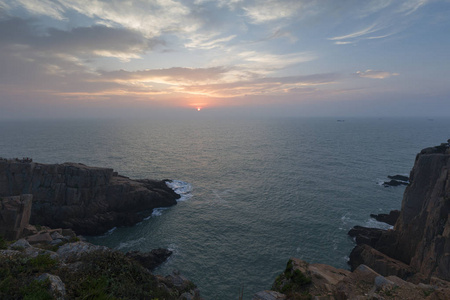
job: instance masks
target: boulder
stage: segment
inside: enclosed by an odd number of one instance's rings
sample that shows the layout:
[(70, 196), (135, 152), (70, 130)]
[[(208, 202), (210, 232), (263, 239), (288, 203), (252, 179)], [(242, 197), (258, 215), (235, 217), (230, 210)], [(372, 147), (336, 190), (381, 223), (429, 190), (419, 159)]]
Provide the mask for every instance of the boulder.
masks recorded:
[(389, 180), (391, 181), (387, 181), (383, 182), (383, 186), (387, 187), (394, 186), (404, 185), (408, 185), (408, 183), (403, 181), (395, 180)]
[(390, 214), (370, 214), (370, 218), (371, 217), (380, 222), (383, 222), (388, 224), (392, 226), (394, 226), (400, 214), (400, 211), (398, 210), (393, 210), (388, 213)]
[(403, 181), (405, 182), (409, 181), (409, 177), (402, 175), (388, 175), (387, 177), (390, 179), (399, 181)]
[(409, 265), (405, 264), (398, 260), (396, 260), (380, 252), (366, 244), (362, 244), (355, 247), (350, 254), (350, 258), (349, 263), (353, 271), (363, 264), (369, 266), (378, 273), (384, 276), (394, 275), (404, 279), (411, 277), (414, 273), (413, 269)]
[(62, 261), (66, 261), (70, 259), (74, 260), (79, 259), (83, 254), (92, 252), (97, 251), (110, 251), (108, 247), (95, 245), (86, 242), (78, 241), (79, 242), (65, 244), (60, 247), (59, 248), (56, 253)]
[(30, 244), (47, 243), (52, 241), (53, 240), (49, 233), (47, 232), (41, 232), (39, 233), (34, 235), (28, 236), (25, 238)]
[(371, 228), (360, 226), (354, 226), (348, 233), (348, 235), (354, 238), (357, 245), (364, 244), (371, 245), (369, 246), (374, 246), (378, 241), (385, 230), (375, 228)]
[(252, 300), (282, 300), (286, 299), (286, 295), (280, 293), (275, 291), (265, 290), (267, 291), (261, 291), (257, 293), (253, 296)]
[(131, 251), (127, 253), (126, 252), (126, 256), (136, 261), (147, 269), (152, 270), (160, 265), (167, 260), (167, 259), (172, 253), (173, 252), (167, 249), (157, 248), (159, 249), (154, 249), (149, 252)]
[(37, 278), (38, 281), (42, 281), (49, 280), (50, 284), (49, 289), (54, 299), (58, 300), (62, 300), (66, 298), (66, 292), (65, 285), (62, 281), (59, 276), (54, 275), (46, 273), (44, 273)]
[(25, 239), (20, 239), (10, 245), (9, 246), (8, 248), (10, 249), (17, 250), (25, 249), (31, 247), (30, 243)]
[(29, 223), (31, 212), (33, 195), (28, 194), (24, 194), (17, 196), (9, 196), (0, 194), (0, 236), (2, 236), (7, 240), (16, 240), (21, 236), (24, 229)]

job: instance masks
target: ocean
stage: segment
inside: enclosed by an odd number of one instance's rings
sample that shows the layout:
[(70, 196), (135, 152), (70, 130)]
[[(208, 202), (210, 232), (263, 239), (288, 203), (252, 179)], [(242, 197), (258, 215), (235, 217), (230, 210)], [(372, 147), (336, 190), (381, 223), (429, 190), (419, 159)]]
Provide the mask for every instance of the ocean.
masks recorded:
[(182, 196), (177, 205), (166, 209), (156, 209), (152, 216), (132, 227), (116, 228), (101, 236), (88, 237), (88, 241), (124, 251), (137, 250), (146, 251), (161, 247), (170, 249), (175, 253), (155, 272), (162, 275), (178, 270), (197, 285), (205, 299), (238, 299), (242, 287), (244, 291), (244, 299), (251, 299), (255, 292), (270, 288), (276, 276), (283, 271), (289, 258), (296, 257), (314, 263), (325, 263), (340, 268), (347, 268), (347, 260), (354, 243), (346, 234), (355, 225), (387, 228), (385, 224), (377, 222), (368, 216), (372, 213), (386, 213), (393, 209), (400, 209), (404, 187), (383, 187), (381, 183), (388, 180), (386, 175), (409, 174), (417, 153), (423, 148), (446, 142), (450, 135), (450, 119), (407, 118), (350, 119), (340, 120), (329, 118), (257, 118), (211, 119), (202, 116), (196, 119), (176, 120), (64, 120), (42, 121), (0, 121), (0, 158), (31, 157), (35, 162), (48, 163), (79, 162), (88, 165), (113, 168), (121, 174), (133, 178), (174, 179), (173, 185)]

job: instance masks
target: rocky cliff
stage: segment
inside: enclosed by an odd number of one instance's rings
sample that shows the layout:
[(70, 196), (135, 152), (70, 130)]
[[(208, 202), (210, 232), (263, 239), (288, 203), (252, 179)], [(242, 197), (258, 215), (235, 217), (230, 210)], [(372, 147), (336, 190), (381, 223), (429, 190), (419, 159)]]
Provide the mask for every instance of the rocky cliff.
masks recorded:
[(290, 260), (286, 269), (276, 280), (271, 291), (263, 291), (254, 296), (254, 300), (287, 299), (310, 299), (314, 296), (318, 299), (450, 299), (450, 141), (439, 146), (424, 149), (416, 157), (415, 163), (410, 175), (409, 183), (405, 190), (400, 213), (396, 212), (391, 213), (389, 220), (396, 219), (394, 229), (384, 230), (355, 226), (349, 233), (357, 243), (351, 254), (349, 263), (353, 272), (337, 269), (324, 265), (307, 263), (294, 258)]
[(0, 159), (0, 197), (13, 196), (24, 194), (33, 194), (33, 203), (30, 223), (48, 226), (54, 228), (70, 228), (79, 234), (95, 235), (100, 234), (116, 226), (127, 226), (135, 224), (151, 213), (152, 209), (159, 207), (166, 207), (176, 204), (176, 199), (180, 197), (168, 187), (164, 181), (144, 180), (134, 180), (119, 175), (109, 168), (90, 167), (82, 164), (71, 163), (57, 164), (43, 164), (31, 162), (27, 160), (12, 160)]
[[(380, 273), (392, 272), (393, 261), (402, 268), (397, 268), (397, 275), (417, 282), (422, 281), (427, 282), (434, 277), (449, 281), (450, 277), (450, 223), (449, 219), (450, 209), (450, 148), (448, 144), (422, 150), (416, 157), (415, 163), (410, 175), (410, 183), (405, 190), (400, 213), (393, 230), (384, 231), (376, 238), (369, 243), (362, 242), (352, 251), (350, 264), (354, 267), (360, 263), (367, 264)], [(383, 255), (391, 260), (375, 258)]]

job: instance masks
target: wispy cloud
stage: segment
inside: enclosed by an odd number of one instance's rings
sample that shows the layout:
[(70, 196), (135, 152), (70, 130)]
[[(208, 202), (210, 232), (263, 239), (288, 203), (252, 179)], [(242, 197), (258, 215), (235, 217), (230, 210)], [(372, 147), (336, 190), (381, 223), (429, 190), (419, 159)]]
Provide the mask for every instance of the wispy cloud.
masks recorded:
[(368, 27), (358, 31), (348, 34), (342, 36), (338, 36), (330, 38), (328, 39), (331, 40), (340, 40), (356, 38), (366, 35), (373, 32), (377, 31), (375, 24), (373, 24)]
[(369, 70), (363, 71), (358, 71), (355, 73), (358, 77), (376, 79), (383, 79), (388, 78), (393, 76), (397, 76), (400, 74), (396, 73), (393, 73), (385, 71), (378, 71), (367, 69)]
[(246, 13), (246, 15), (252, 22), (257, 24), (281, 19), (289, 18), (296, 14), (299, 9), (303, 6), (303, 1), (285, 1), (267, 0), (262, 1), (256, 1), (252, 4), (246, 5), (243, 8)]
[(384, 0), (375, 2), (368, 2), (362, 5), (354, 16), (351, 16), (359, 28), (353, 32), (328, 38), (328, 40), (335, 41), (341, 41), (340, 43), (336, 42), (334, 43), (338, 45), (343, 45), (352, 43), (356, 43), (362, 40), (367, 40), (384, 39), (400, 32), (409, 26), (407, 24), (413, 22), (413, 18), (409, 16), (428, 3), (431, 0), (422, 0), (400, 1)]

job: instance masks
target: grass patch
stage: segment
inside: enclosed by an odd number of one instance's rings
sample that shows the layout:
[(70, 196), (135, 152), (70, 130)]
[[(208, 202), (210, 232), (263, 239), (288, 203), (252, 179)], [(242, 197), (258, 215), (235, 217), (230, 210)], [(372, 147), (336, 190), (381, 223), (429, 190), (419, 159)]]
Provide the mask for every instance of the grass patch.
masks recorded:
[(48, 281), (39, 282), (35, 280), (38, 275), (44, 273), (51, 273), (55, 272), (58, 266), (58, 262), (50, 257), (47, 253), (33, 258), (29, 258), (22, 255), (17, 255), (7, 259), (0, 259), (0, 299), (53, 299), (48, 297)]
[(149, 299), (155, 298), (166, 299), (175, 299), (180, 295), (170, 295), (166, 290), (159, 286), (155, 277), (149, 272), (141, 266), (127, 258), (123, 253), (117, 252), (107, 252), (98, 251), (85, 254), (82, 258), (82, 267), (74, 272), (69, 272), (63, 269), (58, 274), (66, 285), (66, 291), (69, 299)]
[(8, 248), (8, 244), (2, 236), (0, 236), (0, 250), (4, 250)]

